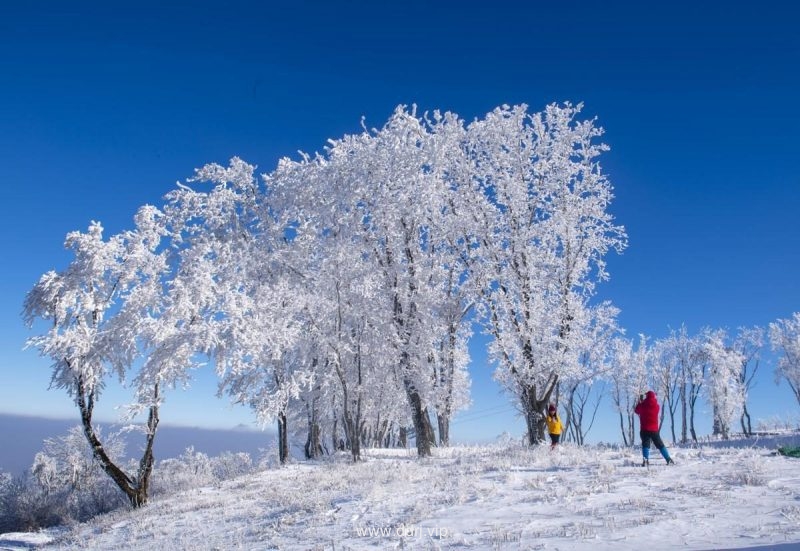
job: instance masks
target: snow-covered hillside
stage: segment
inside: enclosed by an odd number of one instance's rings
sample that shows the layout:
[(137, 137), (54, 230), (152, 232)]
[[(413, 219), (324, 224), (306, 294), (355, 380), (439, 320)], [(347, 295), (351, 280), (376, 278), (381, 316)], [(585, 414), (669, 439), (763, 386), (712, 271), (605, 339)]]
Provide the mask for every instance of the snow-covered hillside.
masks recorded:
[(800, 548), (800, 460), (780, 456), (768, 447), (726, 447), (670, 448), (678, 465), (667, 467), (659, 457), (649, 469), (640, 467), (640, 450), (563, 446), (551, 453), (547, 447), (527, 449), (517, 444), (436, 449), (432, 458), (420, 460), (407, 450), (368, 450), (364, 462), (351, 465), (344, 456), (321, 463), (302, 462), (152, 502), (141, 510), (112, 513), (71, 529), (35, 535), (7, 534), (0, 538), (0, 549), (17, 549), (49, 542), (45, 549), (153, 550), (215, 549), (346, 550), (399, 548), (416, 549), (641, 549), (645, 543), (648, 549)]

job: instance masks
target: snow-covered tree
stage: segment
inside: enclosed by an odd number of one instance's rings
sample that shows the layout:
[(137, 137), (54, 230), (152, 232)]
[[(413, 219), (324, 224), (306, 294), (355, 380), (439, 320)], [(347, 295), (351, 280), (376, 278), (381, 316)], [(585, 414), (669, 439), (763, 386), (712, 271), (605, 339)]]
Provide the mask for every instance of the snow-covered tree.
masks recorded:
[[(39, 485), (49, 491), (56, 491), (65, 488), (77, 491), (89, 491), (101, 476), (105, 476), (86, 440), (82, 426), (75, 426), (64, 435), (45, 439), (42, 451), (36, 454), (30, 471)], [(114, 433), (104, 440), (105, 448), (109, 456), (118, 463), (124, 459), (125, 443), (120, 433)]]
[(634, 409), (640, 396), (653, 385), (648, 379), (648, 369), (650, 365), (652, 353), (647, 343), (647, 337), (639, 334), (639, 346), (635, 350), (633, 341), (622, 337), (615, 338), (612, 344), (611, 361), (615, 368), (611, 371), (610, 378), (612, 382), (612, 399), (614, 403), (614, 407), (618, 413), (621, 433), (625, 447), (635, 443), (635, 416)]
[(610, 249), (623, 250), (625, 243), (624, 229), (614, 225), (608, 209), (612, 196), (610, 183), (601, 172), (597, 157), (608, 147), (595, 141), (603, 132), (590, 121), (576, 121), (582, 107), (549, 105), (543, 113), (528, 114), (526, 106), (501, 107), (469, 126), (469, 149), (475, 164), (472, 175), (482, 190), (482, 213), (475, 215), (476, 223), (484, 225), (476, 233), (481, 236), (481, 254), (490, 269), (484, 271), (485, 315), (492, 336), (491, 355), (498, 365), (497, 378), (516, 397), (526, 418), (530, 445), (544, 440), (545, 410), (558, 381), (580, 368), (578, 342), (587, 326), (588, 308), (597, 283), (607, 279), (604, 256)]
[(705, 344), (708, 364), (706, 392), (713, 411), (713, 432), (725, 439), (729, 438), (731, 423), (735, 416), (740, 414), (745, 400), (744, 387), (740, 378), (742, 366), (745, 359), (744, 355), (729, 344), (726, 331), (722, 330), (708, 332)]
[(681, 405), (685, 405), (685, 396), (681, 376), (681, 365), (676, 346), (676, 339), (674, 332), (669, 338), (654, 340), (651, 350), (651, 373), (650, 377), (653, 390), (659, 394), (661, 407), (660, 414), (660, 426), (663, 428), (667, 413), (669, 414), (670, 430), (673, 441), (676, 441), (676, 424), (678, 416), (678, 410)]
[(221, 381), (220, 392), (227, 392), (235, 402), (249, 405), (264, 424), (274, 419), (278, 420), (279, 454), (282, 463), (288, 459), (288, 430), (286, 425), (288, 403), (311, 381), (307, 367), (294, 363), (297, 357), (294, 346), (302, 330), (299, 318), (305, 306), (305, 298), (296, 282), (286, 255), (286, 231), (288, 222), (266, 201), (254, 175), (254, 167), (235, 157), (227, 167), (211, 163), (198, 171), (189, 182), (200, 186), (207, 182), (214, 186), (210, 191), (197, 191), (184, 184), (168, 195), (169, 204), (165, 209), (173, 242), (179, 246), (180, 278), (182, 295), (195, 310), (192, 317), (193, 327), (199, 327), (195, 351), (213, 356)]
[(690, 433), (693, 440), (697, 440), (695, 421), (696, 408), (706, 377), (708, 355), (704, 345), (708, 330), (704, 329), (697, 336), (690, 336), (686, 327), (683, 324), (679, 330), (672, 330), (669, 336), (654, 342), (654, 366), (656, 382), (663, 398), (661, 415), (663, 419), (668, 410), (670, 418), (670, 426), (673, 440), (677, 440), (675, 428), (679, 412), (681, 421), (680, 442), (687, 442)]
[(740, 421), (743, 433), (749, 437), (752, 433), (751, 419), (747, 406), (747, 399), (749, 392), (753, 385), (754, 379), (759, 367), (761, 351), (765, 342), (765, 332), (763, 328), (757, 326), (739, 328), (733, 347), (742, 355), (742, 364), (739, 373), (739, 380), (745, 394)]
[(769, 332), (772, 349), (780, 354), (776, 371), (778, 381), (782, 378), (786, 380), (800, 404), (800, 312), (795, 312), (790, 319), (779, 319), (769, 325)]
[(455, 290), (447, 301), (440, 307), (434, 321), (440, 330), (432, 329), (431, 334), (440, 335), (432, 344), (431, 362), (434, 380), (434, 394), (432, 400), (436, 413), (440, 445), (446, 446), (450, 445), (450, 420), (455, 413), (469, 405), (470, 401), (469, 396), (470, 378), (467, 370), (470, 360), (468, 349), (468, 340), (472, 333), (470, 326), (466, 319), (470, 306), (465, 303)]
[(468, 341), (472, 334), (474, 308), (480, 296), (479, 279), (471, 276), (480, 254), (474, 215), (475, 193), (481, 191), (470, 177), (473, 164), (468, 149), (463, 146), (467, 139), (464, 125), (455, 114), (434, 112), (431, 117), (425, 116), (426, 126), (431, 134), (432, 157), (437, 166), (435, 182), (442, 202), (438, 218), (434, 215), (433, 222), (427, 226), (424, 239), (432, 244), (425, 249), (425, 262), (431, 275), (428, 279), (432, 308), (431, 315), (424, 319), (431, 325), (424, 331), (430, 336), (430, 363), (433, 369), (434, 387), (432, 400), (436, 415), (440, 444), (446, 446), (450, 441), (450, 422), (454, 414), (469, 405), (470, 378), (467, 368), (469, 364)]
[[(294, 267), (300, 275), (299, 282), (308, 298), (308, 305), (303, 314), (308, 330), (300, 347), (305, 350), (306, 362), (313, 364), (316, 382), (313, 390), (305, 396), (309, 416), (318, 417), (320, 403), (337, 404), (336, 429), (340, 419), (345, 435), (344, 441), (354, 460), (359, 461), (363, 427), (369, 416), (367, 395), (377, 387), (388, 371), (387, 356), (392, 355), (383, 336), (389, 328), (389, 307), (381, 290), (382, 280), (372, 261), (372, 244), (365, 239), (361, 230), (363, 213), (360, 206), (367, 181), (359, 177), (351, 156), (334, 145), (328, 149), (328, 157), (305, 157), (299, 162), (284, 161), (268, 178), (282, 197), (292, 197), (294, 202), (287, 201), (288, 216), (299, 228), (293, 242)], [(309, 429), (315, 428), (309, 417)], [(331, 391), (336, 395), (326, 397)]]
[(584, 338), (576, 343), (579, 348), (579, 369), (573, 374), (562, 379), (559, 384), (559, 389), (565, 389), (567, 417), (565, 421), (565, 430), (569, 438), (579, 445), (583, 445), (587, 434), (591, 430), (604, 393), (603, 386), (613, 368), (611, 363), (614, 340), (620, 333), (616, 320), (619, 309), (606, 302), (590, 309), (591, 320), (588, 327), (583, 333)]
[[(442, 377), (450, 376), (449, 366), (463, 371), (464, 362), (455, 363), (459, 350), (453, 349), (454, 363), (447, 365), (448, 351), (444, 356), (444, 370), (439, 359), (443, 345), (450, 346), (449, 330), (458, 335), (464, 316), (451, 323), (439, 316), (454, 288), (444, 283), (450, 273), (441, 256), (455, 242), (448, 223), (452, 216), (452, 188), (444, 174), (448, 152), (437, 135), (438, 127), (462, 125), (454, 116), (435, 114), (432, 120), (420, 119), (401, 105), (382, 128), (330, 141), (325, 156), (307, 157), (295, 167), (284, 161), (274, 176), (279, 182), (289, 174), (289, 180), (310, 183), (311, 200), (303, 203), (307, 213), (300, 214), (312, 224), (316, 223), (330, 256), (322, 259), (311, 277), (318, 277), (323, 267), (335, 276), (323, 286), (330, 308), (314, 311), (339, 312), (342, 320), (319, 321), (333, 354), (331, 368), (343, 370), (339, 379), (342, 390), (347, 386), (348, 399), (342, 404), (348, 416), (364, 403), (357, 366), (363, 366), (363, 351), (369, 351), (372, 363), (376, 354), (385, 354), (375, 337), (360, 341), (358, 356), (351, 340), (363, 330), (380, 334), (391, 349), (391, 368), (402, 386), (411, 411), (418, 453), (427, 456), (435, 440), (429, 408), (436, 405), (436, 390), (452, 388)], [(454, 375), (451, 380), (463, 385), (467, 378)], [(368, 306), (357, 295), (372, 297)], [(349, 346), (348, 358), (340, 355)], [(321, 219), (314, 221), (314, 208)]]
[(165, 253), (159, 250), (164, 233), (159, 210), (144, 206), (135, 217), (135, 229), (104, 239), (102, 225), (93, 221), (86, 233), (74, 232), (68, 234), (65, 245), (75, 257), (65, 271), (45, 273), (26, 297), (23, 316), (30, 327), (38, 318), (49, 323), (49, 330), (28, 340), (28, 345), (38, 348), (41, 354), (52, 359), (52, 386), (65, 390), (75, 401), (80, 413), (84, 434), (98, 463), (124, 493), (135, 508), (146, 503), (153, 462), (152, 445), (155, 438), (163, 387), (172, 384), (186, 366), (175, 369), (173, 364), (160, 362), (148, 356), (134, 378), (136, 395), (131, 405), (133, 411), (148, 410), (145, 447), (136, 474), (128, 474), (109, 454), (93, 422), (94, 408), (110, 376), (125, 382), (147, 346), (140, 338), (141, 329), (160, 317), (168, 269)]
[[(411, 411), (418, 454), (422, 456), (430, 455), (435, 437), (429, 414), (436, 386), (433, 368), (429, 360), (436, 343), (441, 342), (442, 333), (431, 335), (427, 332), (434, 324), (435, 307), (445, 302), (442, 293), (448, 291), (440, 282), (443, 273), (438, 263), (430, 261), (438, 249), (449, 246), (447, 221), (452, 215), (449, 199), (452, 191), (443, 173), (448, 150), (439, 148), (436, 136), (414, 113), (399, 107), (382, 130), (358, 137), (359, 147), (353, 149), (364, 154), (358, 163), (359, 176), (367, 185), (361, 201), (364, 222), (362, 228), (372, 248), (372, 258), (381, 277), (385, 303), (389, 305), (391, 342), (394, 348), (399, 378), (402, 382)], [(450, 115), (437, 120), (436, 124), (461, 125), (460, 121)], [(350, 148), (355, 142), (341, 142), (338, 147)]]

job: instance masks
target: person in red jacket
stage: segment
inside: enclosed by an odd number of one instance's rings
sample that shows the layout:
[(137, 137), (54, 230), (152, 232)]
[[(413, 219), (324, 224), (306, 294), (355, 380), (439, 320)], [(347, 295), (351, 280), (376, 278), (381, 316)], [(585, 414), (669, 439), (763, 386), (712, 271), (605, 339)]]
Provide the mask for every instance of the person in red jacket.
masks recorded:
[(634, 411), (640, 418), (640, 435), (642, 442), (643, 466), (649, 466), (649, 454), (651, 442), (654, 444), (669, 465), (674, 463), (670, 456), (668, 451), (660, 436), (659, 417), (659, 412), (660, 408), (654, 391), (650, 390), (645, 394), (640, 396), (639, 400), (636, 405)]

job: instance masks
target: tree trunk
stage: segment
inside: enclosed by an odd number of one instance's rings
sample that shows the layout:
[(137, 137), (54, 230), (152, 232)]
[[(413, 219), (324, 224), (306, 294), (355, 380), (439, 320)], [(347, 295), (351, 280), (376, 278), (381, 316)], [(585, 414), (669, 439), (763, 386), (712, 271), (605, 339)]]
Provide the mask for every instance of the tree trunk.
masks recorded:
[(331, 437), (332, 445), (332, 449), (336, 451), (344, 451), (346, 448), (346, 443), (344, 438), (340, 438), (339, 434), (338, 421), (339, 417), (338, 413), (334, 410), (333, 416), (332, 433)]
[(351, 453), (354, 462), (360, 461), (361, 437), (361, 383), (360, 366), (359, 369), (359, 378), (355, 408), (352, 407), (350, 395), (346, 378), (341, 367), (341, 363), (336, 363), (336, 371), (339, 378), (342, 391), (342, 398), (343, 422), (345, 434), (345, 438)]
[(437, 414), (437, 420), (439, 432), (439, 439), (440, 445), (445, 447), (449, 446), (450, 442), (449, 438), (449, 415), (444, 413)]
[(724, 430), (722, 423), (717, 413), (717, 406), (713, 407), (714, 415), (712, 427), (712, 435), (719, 436), (723, 434)]
[(694, 416), (695, 408), (696, 398), (693, 398), (690, 403), (690, 430), (693, 441), (697, 442), (698, 439), (695, 427), (695, 414)]
[(635, 428), (635, 419), (636, 415), (633, 410), (629, 410), (627, 414), (628, 416), (628, 441), (631, 446), (635, 444), (635, 437), (636, 433)]
[(622, 411), (620, 411), (619, 414), (619, 418), (621, 431), (623, 438), (623, 443), (624, 447), (628, 447), (629, 445), (626, 431), (625, 427), (624, 418)]
[(354, 462), (358, 462), (361, 458), (360, 453), (361, 445), (361, 441), (356, 421), (354, 420), (352, 416), (345, 407), (345, 417), (344, 421), (346, 433), (350, 448), (351, 456)]
[(310, 417), (309, 420), (307, 440), (305, 446), (305, 455), (306, 459), (317, 459), (324, 454), (321, 442), (321, 432), (319, 424), (315, 418)]
[(403, 448), (407, 447), (407, 428), (403, 426), (404, 427), (399, 427), (399, 433), (397, 443), (398, 441), (398, 446)]
[(751, 421), (750, 415), (747, 409), (746, 402), (743, 406), (743, 411), (741, 417), (741, 424), (742, 430), (745, 436), (752, 436), (752, 432)]
[(389, 424), (387, 420), (383, 420), (381, 421), (379, 417), (377, 421), (376, 419), (375, 437), (373, 446), (378, 447), (389, 447), (388, 442), (387, 436), (389, 432)]
[[(682, 367), (682, 378), (680, 390), (680, 398), (682, 419), (681, 430), (681, 442), (687, 442), (687, 433), (688, 425), (687, 427), (688, 412), (686, 390), (686, 377), (685, 368)], [(672, 430), (673, 441), (675, 440), (674, 419), (672, 422), (673, 429)]]
[(528, 442), (530, 446), (537, 445), (545, 441), (546, 423), (546, 409), (552, 394), (558, 382), (558, 375), (551, 373), (549, 380), (545, 387), (544, 395), (538, 400), (536, 396), (536, 385), (528, 385), (523, 388), (521, 399), (524, 414), (528, 431)]
[(411, 385), (409, 381), (405, 383), (409, 403), (411, 407), (414, 426), (416, 437), (416, 446), (419, 457), (428, 457), (432, 455), (432, 446), (435, 442), (432, 428), (428, 414), (427, 409), (423, 408), (421, 399), (418, 392)]
[(529, 446), (534, 446), (540, 444), (544, 438), (544, 422), (545, 416), (537, 409), (535, 405), (527, 405), (524, 412), (526, 421), (528, 440)]
[(149, 491), (149, 484), (154, 464), (153, 444), (159, 420), (159, 414), (158, 406), (151, 406), (149, 410), (148, 421), (147, 426), (148, 430), (145, 448), (140, 464), (137, 480), (138, 482), (138, 490), (136, 498), (137, 503), (143, 504), (147, 502)]
[(278, 442), (279, 460), (282, 465), (287, 463), (289, 457), (287, 417), (285, 411), (281, 411), (277, 416), (278, 426)]
[(455, 375), (455, 353), (457, 345), (458, 325), (457, 321), (450, 321), (448, 331), (447, 349), (444, 355), (447, 359), (443, 368), (444, 372), (439, 381), (441, 385), (445, 387), (445, 394), (444, 403), (441, 408), (437, 408), (437, 421), (439, 432), (439, 442), (441, 446), (447, 447), (450, 443), (449, 426), (452, 413), (452, 409), (453, 379)]
[[(95, 396), (93, 392), (87, 389), (79, 376), (77, 399), (84, 434), (92, 449), (93, 457), (97, 460), (101, 467), (127, 497), (132, 507), (137, 508), (145, 505), (148, 499), (149, 483), (154, 463), (153, 446), (159, 420), (158, 413), (158, 405), (150, 406), (147, 426), (148, 430), (143, 455), (140, 461), (137, 477), (132, 478), (113, 462), (106, 452), (92, 424), (92, 419)], [(158, 384), (154, 388), (154, 404), (158, 404)]]

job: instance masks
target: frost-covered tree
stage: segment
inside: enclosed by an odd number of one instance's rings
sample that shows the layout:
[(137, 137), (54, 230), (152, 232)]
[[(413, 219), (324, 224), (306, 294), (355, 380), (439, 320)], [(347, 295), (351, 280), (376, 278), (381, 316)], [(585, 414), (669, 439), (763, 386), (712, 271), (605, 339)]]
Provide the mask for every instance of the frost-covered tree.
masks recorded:
[[(342, 329), (378, 330), (391, 350), (391, 366), (405, 393), (412, 416), (418, 453), (422, 456), (429, 455), (436, 438), (430, 419), (430, 407), (435, 406), (436, 391), (448, 369), (439, 369), (438, 355), (451, 327), (437, 316), (451, 290), (442, 281), (450, 273), (444, 268), (440, 253), (454, 244), (447, 222), (452, 218), (452, 188), (444, 174), (448, 152), (437, 135), (438, 127), (462, 124), (452, 116), (435, 114), (431, 120), (423, 120), (401, 106), (382, 128), (330, 141), (325, 156), (304, 159), (305, 166), (293, 167), (284, 162), (275, 177), (279, 181), (288, 171), (297, 182), (296, 172), (308, 174), (313, 202), (304, 203), (309, 211), (321, 207), (322, 220), (318, 227), (334, 251), (328, 263), (336, 261), (334, 286), (326, 286), (331, 311), (344, 313)], [(333, 359), (332, 368), (348, 364), (339, 378), (342, 387), (348, 385), (348, 399), (341, 404), (349, 413), (358, 410), (360, 384), (353, 360), (363, 361), (364, 356), (352, 357), (352, 342), (350, 358)], [(370, 306), (365, 310), (353, 302), (354, 284), (374, 294)], [(342, 345), (357, 333), (323, 330), (329, 340), (334, 334)], [(330, 214), (332, 209), (350, 223), (342, 226)], [(349, 248), (346, 265), (334, 256)], [(360, 341), (371, 345), (370, 357), (376, 353), (376, 339)], [(335, 189), (343, 192), (344, 200), (325, 191)], [(341, 296), (332, 296), (338, 281)], [(313, 211), (306, 219), (314, 222)]]
[[(27, 474), (13, 479), (6, 473), (0, 472), (0, 533), (28, 531), (86, 521), (96, 516), (126, 506), (127, 500), (103, 470), (96, 459), (81, 426), (77, 425), (69, 430), (66, 434), (45, 439), (42, 450), (36, 454)], [(116, 461), (122, 459), (124, 447), (120, 432), (101, 437), (108, 453)]]
[(740, 379), (742, 364), (745, 359), (742, 353), (730, 346), (726, 331), (722, 330), (708, 331), (706, 338), (705, 347), (708, 364), (706, 392), (713, 411), (713, 433), (720, 436), (724, 439), (728, 439), (730, 435), (730, 425), (735, 416), (740, 414), (745, 400), (744, 388)]
[(324, 406), (323, 400), (325, 396), (322, 391), (323, 387), (320, 380), (315, 375), (313, 384), (300, 395), (299, 399), (302, 405), (298, 408), (298, 424), (302, 424), (301, 419), (305, 421), (305, 433), (306, 441), (304, 445), (304, 452), (306, 459), (317, 459), (323, 456), (326, 452), (324, 441), (325, 414), (327, 410)]
[(558, 386), (566, 389), (566, 402), (567, 417), (565, 423), (565, 429), (570, 439), (579, 445), (583, 445), (586, 437), (592, 427), (604, 393), (603, 386), (613, 368), (611, 363), (614, 338), (618, 336), (620, 331), (616, 323), (619, 309), (606, 302), (590, 309), (591, 320), (582, 340), (579, 344), (579, 363), (580, 369), (570, 376), (563, 379)]
[(501, 107), (468, 127), (470, 154), (474, 161), (473, 177), (482, 191), (482, 212), (475, 215), (476, 223), (484, 225), (479, 231), (481, 254), (489, 268), (483, 274), (487, 324), (494, 339), (490, 352), (498, 365), (497, 378), (518, 400), (527, 423), (529, 444), (536, 444), (544, 439), (546, 406), (559, 380), (580, 368), (578, 342), (587, 326), (587, 309), (598, 283), (608, 278), (603, 257), (610, 249), (623, 250), (626, 240), (623, 228), (614, 225), (608, 207), (612, 198), (611, 185), (601, 171), (597, 158), (608, 147), (595, 141), (603, 132), (590, 121), (576, 121), (582, 107), (549, 105), (543, 113), (529, 114), (526, 106)]
[[(38, 484), (48, 492), (56, 491), (66, 488), (77, 491), (89, 491), (104, 474), (86, 440), (82, 426), (75, 426), (64, 435), (45, 439), (42, 451), (38, 452), (31, 467), (31, 473)], [(118, 463), (124, 459), (125, 444), (120, 432), (116, 433), (105, 439), (105, 447), (109, 456)]]
[(220, 392), (227, 392), (235, 402), (249, 405), (263, 424), (278, 419), (279, 455), (282, 463), (288, 459), (287, 409), (289, 402), (311, 381), (306, 366), (296, 364), (297, 355), (294, 347), (302, 328), (299, 318), (305, 306), (304, 296), (292, 275), (285, 234), (288, 224), (264, 197), (266, 193), (258, 186), (253, 166), (235, 157), (226, 167), (212, 163), (197, 171), (189, 183), (200, 185), (211, 183), (211, 191), (199, 191), (182, 184), (168, 196), (169, 203), (165, 210), (172, 239), (178, 248), (182, 297), (187, 298), (187, 307), (194, 307), (191, 326), (197, 333), (195, 352), (213, 356), (220, 379)]
[(740, 422), (743, 433), (748, 436), (752, 435), (751, 419), (747, 406), (747, 398), (753, 385), (754, 379), (759, 367), (761, 351), (765, 342), (765, 332), (763, 328), (756, 326), (750, 328), (744, 327), (739, 328), (736, 339), (733, 344), (734, 349), (742, 355), (742, 363), (739, 372), (739, 381), (743, 388), (745, 396), (742, 406), (742, 410)]
[(652, 362), (651, 381), (653, 388), (660, 397), (661, 410), (660, 415), (660, 426), (663, 428), (667, 413), (669, 414), (671, 435), (673, 441), (677, 441), (676, 434), (676, 425), (679, 407), (686, 404), (681, 381), (681, 363), (677, 352), (674, 331), (671, 337), (654, 341), (651, 351)]
[[(687, 338), (684, 332), (679, 337), (677, 351), (679, 360), (680, 372), (682, 384), (679, 392), (683, 396), (682, 403), (682, 421), (681, 442), (689, 441), (686, 431), (687, 425), (692, 439), (697, 442), (697, 432), (695, 423), (698, 401), (702, 394), (702, 390), (706, 380), (706, 375), (709, 368), (709, 357), (707, 349), (704, 345), (710, 330), (704, 327), (696, 337)], [(688, 404), (688, 414), (685, 408)]]
[(697, 336), (690, 336), (686, 327), (682, 325), (679, 330), (672, 330), (669, 336), (654, 343), (654, 364), (656, 383), (661, 391), (663, 398), (661, 415), (663, 420), (666, 409), (670, 416), (670, 426), (673, 440), (677, 440), (675, 426), (679, 412), (681, 421), (680, 442), (687, 442), (690, 433), (693, 440), (698, 440), (695, 425), (696, 408), (706, 377), (708, 355), (704, 345), (708, 331), (704, 329)]
[(454, 114), (434, 112), (432, 118), (425, 116), (426, 126), (432, 135), (432, 157), (438, 166), (436, 181), (442, 203), (438, 219), (434, 216), (434, 223), (428, 225), (424, 238), (432, 245), (425, 248), (425, 262), (431, 275), (428, 279), (432, 307), (431, 314), (424, 319), (431, 325), (424, 331), (430, 336), (430, 363), (433, 369), (434, 388), (432, 401), (436, 414), (440, 445), (448, 446), (450, 441), (450, 421), (455, 413), (469, 405), (470, 378), (467, 368), (469, 364), (468, 341), (472, 334), (475, 306), (480, 296), (479, 279), (472, 276), (480, 254), (474, 207), (478, 203), (474, 196), (479, 190), (470, 176), (473, 163), (469, 156), (469, 150), (463, 147), (467, 139), (465, 126)]
[[(125, 494), (134, 508), (146, 503), (153, 462), (152, 447), (158, 423), (158, 413), (165, 387), (173, 384), (186, 366), (176, 367), (171, 361), (162, 362), (148, 354), (154, 351), (140, 336), (142, 328), (158, 323), (163, 312), (165, 281), (168, 270), (165, 253), (159, 250), (164, 233), (159, 211), (152, 207), (143, 207), (136, 216), (135, 229), (104, 239), (102, 226), (94, 221), (86, 233), (74, 232), (68, 234), (65, 245), (75, 256), (64, 272), (47, 272), (26, 296), (23, 317), (30, 327), (38, 318), (50, 324), (46, 332), (29, 340), (28, 345), (38, 348), (41, 354), (52, 359), (52, 386), (66, 391), (75, 401), (80, 413), (84, 434), (99, 465)], [(131, 405), (134, 412), (144, 409), (148, 412), (144, 450), (136, 474), (129, 474), (109, 454), (93, 421), (94, 409), (108, 379), (112, 376), (126, 382), (142, 355), (146, 359), (133, 378), (136, 395)]]
[(440, 307), (434, 320), (439, 330), (433, 329), (430, 333), (440, 336), (432, 342), (431, 363), (434, 380), (434, 393), (432, 399), (436, 412), (440, 446), (450, 445), (450, 420), (455, 413), (469, 405), (470, 401), (469, 396), (470, 378), (467, 370), (470, 360), (468, 349), (468, 340), (472, 333), (467, 317), (471, 305), (466, 305), (455, 290), (447, 301)]
[(778, 381), (782, 378), (786, 380), (800, 404), (800, 312), (795, 312), (791, 318), (777, 320), (769, 325), (769, 332), (772, 349), (780, 354), (776, 371)]
[(635, 416), (634, 409), (640, 395), (644, 393), (652, 385), (648, 378), (648, 370), (651, 360), (651, 351), (647, 343), (647, 337), (640, 334), (638, 347), (634, 349), (634, 344), (632, 340), (620, 337), (613, 340), (611, 353), (612, 357), (611, 361), (615, 368), (611, 371), (610, 378), (612, 382), (612, 398), (615, 409), (618, 413), (621, 433), (624, 445), (629, 447), (635, 443)]
[(370, 135), (359, 136), (357, 149), (353, 141), (342, 142), (338, 147), (351, 148), (364, 154), (361, 160), (356, 160), (361, 179), (367, 183), (366, 194), (361, 199), (365, 237), (372, 247), (372, 258), (382, 279), (381, 287), (390, 313), (391, 344), (394, 348), (399, 378), (402, 382), (411, 412), (418, 455), (429, 456), (436, 437), (430, 420), (430, 407), (433, 403), (436, 381), (430, 359), (436, 343), (441, 342), (442, 333), (430, 334), (437, 306), (445, 303), (442, 293), (448, 291), (439, 278), (446, 274), (435, 260), (438, 250), (450, 245), (447, 222), (452, 216), (450, 198), (452, 190), (444, 174), (447, 149), (438, 147), (439, 143), (431, 125), (462, 125), (458, 119), (449, 115), (431, 121), (422, 121), (411, 112), (399, 107), (384, 127)]
[[(382, 280), (372, 261), (372, 244), (365, 239), (361, 229), (363, 213), (360, 207), (366, 182), (353, 172), (352, 158), (332, 145), (326, 158), (305, 156), (300, 162), (283, 161), (270, 178), (279, 195), (295, 199), (288, 207), (288, 216), (297, 226), (297, 234), (292, 243), (298, 280), (308, 298), (307, 307), (303, 314), (308, 330), (300, 347), (314, 368), (316, 383), (313, 391), (304, 396), (309, 415), (317, 418), (321, 403), (339, 405), (335, 416), (340, 417), (345, 443), (355, 461), (359, 460), (363, 428), (370, 416), (368, 394), (377, 387), (388, 371), (388, 358), (393, 355), (383, 336), (390, 327), (389, 307), (381, 290)], [(309, 421), (309, 428), (314, 429), (315, 422)], [(336, 396), (324, 397), (332, 391)]]

